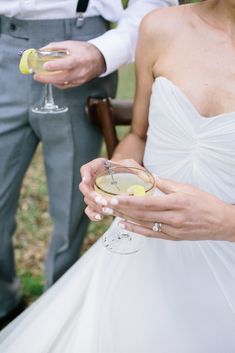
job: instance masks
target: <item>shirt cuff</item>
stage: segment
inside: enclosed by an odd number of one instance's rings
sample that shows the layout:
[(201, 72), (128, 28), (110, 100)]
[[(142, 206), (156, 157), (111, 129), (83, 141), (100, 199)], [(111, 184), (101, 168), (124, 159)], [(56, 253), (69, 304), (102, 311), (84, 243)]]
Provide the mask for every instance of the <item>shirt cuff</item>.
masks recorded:
[[(136, 40), (134, 39), (132, 43), (127, 43), (122, 39), (124, 38), (114, 32), (112, 32), (116, 30), (110, 30), (104, 34), (89, 41), (92, 44), (97, 47), (102, 54), (104, 58), (106, 65), (106, 71), (99, 77), (105, 76), (119, 69), (121, 65), (127, 64), (134, 61), (134, 55), (135, 50), (133, 50), (133, 43), (136, 43)], [(112, 55), (109, 54), (112, 53)]]

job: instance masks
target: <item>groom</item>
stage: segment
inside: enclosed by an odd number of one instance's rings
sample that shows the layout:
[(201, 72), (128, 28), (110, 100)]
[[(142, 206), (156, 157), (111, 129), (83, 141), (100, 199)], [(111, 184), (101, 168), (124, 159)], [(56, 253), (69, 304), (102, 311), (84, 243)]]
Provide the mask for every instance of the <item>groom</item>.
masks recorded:
[[(50, 286), (77, 260), (80, 248), (88, 226), (88, 219), (84, 215), (84, 205), (82, 197), (78, 190), (80, 179), (80, 166), (98, 155), (102, 140), (100, 132), (88, 123), (83, 109), (88, 96), (114, 96), (116, 91), (117, 77), (115, 72), (120, 66), (133, 60), (139, 22), (146, 13), (155, 8), (178, 4), (176, 0), (130, 0), (127, 9), (123, 11), (121, 0), (104, 1), (92, 0), (71, 0), (67, 3), (62, 1), (32, 0), (23, 1), (15, 0), (0, 0), (1, 35), (0, 76), (2, 80), (0, 87), (0, 148), (1, 152), (0, 185), (0, 327), (4, 326), (23, 309), (22, 295), (20, 282), (15, 272), (12, 239), (15, 228), (15, 215), (23, 178), (39, 143), (42, 142), (50, 203), (50, 213), (53, 223), (53, 230), (46, 261), (46, 287)], [(66, 48), (71, 55), (59, 62), (51, 62), (46, 65), (48, 71), (64, 71), (56, 75), (25, 77), (18, 72), (18, 49), (39, 48), (49, 43), (51, 48)], [(70, 107), (67, 114), (45, 116), (31, 113), (29, 107), (39, 101), (43, 91), (43, 83), (51, 82), (61, 90), (55, 90), (56, 101)], [(108, 30), (110, 22), (118, 22), (117, 28)]]

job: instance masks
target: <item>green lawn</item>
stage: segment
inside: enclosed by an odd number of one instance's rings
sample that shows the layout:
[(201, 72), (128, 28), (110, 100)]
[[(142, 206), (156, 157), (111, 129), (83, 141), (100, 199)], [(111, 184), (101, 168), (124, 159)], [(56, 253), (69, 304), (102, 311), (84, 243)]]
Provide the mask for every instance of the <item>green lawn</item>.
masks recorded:
[[(17, 272), (22, 281), (24, 295), (29, 303), (36, 299), (42, 293), (44, 265), (43, 262), (51, 230), (51, 224), (48, 212), (48, 204), (47, 189), (45, 181), (44, 169), (41, 152), (41, 147), (39, 147), (25, 178), (22, 190), (17, 217), (17, 230), (14, 238)], [(118, 97), (124, 99), (129, 99), (133, 97), (134, 89), (134, 73), (133, 66), (129, 65), (120, 69), (118, 92)], [(88, 232), (87, 236), (84, 242), (83, 252), (87, 250), (105, 230), (111, 222), (110, 217), (106, 220), (99, 223), (91, 223)], [(102, 154), (105, 155), (105, 150), (103, 147)]]

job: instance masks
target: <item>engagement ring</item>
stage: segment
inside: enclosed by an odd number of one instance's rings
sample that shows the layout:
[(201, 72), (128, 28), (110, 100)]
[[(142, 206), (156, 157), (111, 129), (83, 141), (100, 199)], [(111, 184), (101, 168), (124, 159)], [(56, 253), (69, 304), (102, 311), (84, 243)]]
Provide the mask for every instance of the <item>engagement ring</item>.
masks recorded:
[(157, 222), (153, 224), (152, 230), (155, 232), (161, 232), (162, 230), (162, 224)]

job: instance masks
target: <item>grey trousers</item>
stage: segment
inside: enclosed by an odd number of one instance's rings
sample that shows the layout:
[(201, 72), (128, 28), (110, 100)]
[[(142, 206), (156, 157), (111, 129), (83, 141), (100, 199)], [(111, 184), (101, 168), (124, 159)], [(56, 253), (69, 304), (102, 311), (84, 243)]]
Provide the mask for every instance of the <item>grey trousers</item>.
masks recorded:
[(81, 87), (65, 90), (53, 89), (55, 101), (59, 105), (65, 105), (69, 107), (69, 112), (57, 115), (53, 114), (47, 115), (35, 114), (30, 111), (30, 107), (42, 99), (44, 85), (33, 81), (31, 75), (27, 76), (22, 75), (18, 69), (19, 60), (18, 51), (30, 48), (38, 48), (50, 42), (74, 39), (85, 41), (104, 33), (107, 29), (107, 23), (100, 17), (86, 19), (82, 27), (76, 27), (76, 19), (59, 20), (25, 21), (1, 16), (0, 45), (0, 76), (1, 80), (0, 89), (0, 318), (4, 316), (18, 304), (22, 295), (20, 287), (20, 282), (15, 272), (12, 238), (16, 225), (15, 216), (23, 178), (37, 147), (38, 143), (42, 142), (45, 167), (47, 179), (49, 196), (49, 209), (53, 224), (53, 230), (46, 260), (46, 282), (48, 287), (57, 280), (78, 258), (80, 248), (88, 226), (88, 220), (84, 213), (84, 205), (83, 198), (78, 189), (80, 178), (80, 166), (97, 156), (100, 150), (102, 139), (100, 131), (89, 124), (84, 112), (85, 103), (88, 96), (114, 96), (116, 92), (117, 77), (116, 73), (103, 78), (95, 79)]

